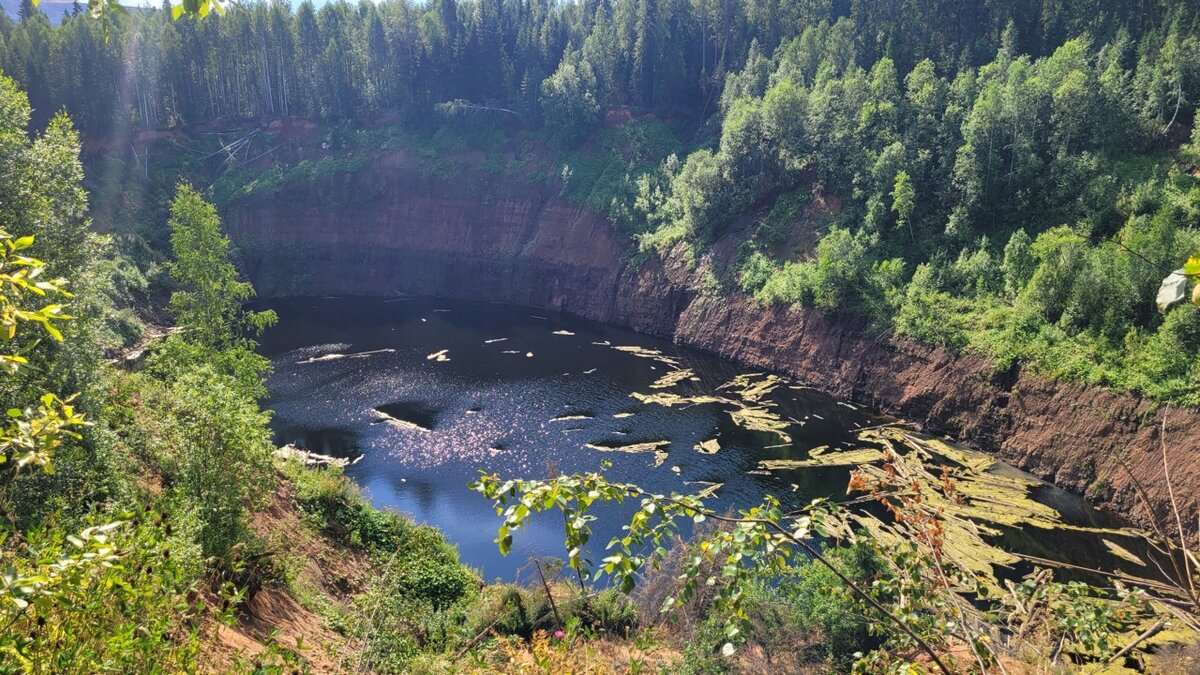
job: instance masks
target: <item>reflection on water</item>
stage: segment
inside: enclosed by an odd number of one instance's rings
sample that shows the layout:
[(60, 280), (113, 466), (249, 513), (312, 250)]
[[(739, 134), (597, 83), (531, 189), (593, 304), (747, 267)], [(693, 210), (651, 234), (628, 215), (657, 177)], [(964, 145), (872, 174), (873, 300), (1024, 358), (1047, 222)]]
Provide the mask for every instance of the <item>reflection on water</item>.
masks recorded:
[[(859, 447), (854, 430), (880, 422), (878, 417), (805, 386), (783, 380), (760, 401), (787, 429), (755, 432), (733, 418), (727, 405), (698, 402), (707, 396), (738, 397), (722, 386), (746, 371), (730, 362), (617, 328), (569, 316), (511, 306), (420, 298), (382, 300), (329, 298), (273, 301), (281, 323), (265, 335), (262, 348), (276, 366), (268, 384), (277, 440), (333, 456), (364, 456), (346, 472), (367, 490), (377, 504), (392, 507), (443, 530), (469, 564), (481, 568), (486, 578), (512, 578), (530, 555), (562, 556), (561, 523), (551, 518), (536, 519), (516, 541), (510, 557), (500, 557), (492, 540), (499, 521), (488, 503), (466, 487), (483, 470), (513, 477), (543, 478), (551, 473), (595, 470), (608, 460), (607, 476), (658, 491), (697, 492), (712, 483), (721, 483), (713, 503), (719, 509), (751, 505), (769, 493), (792, 505), (844, 493), (848, 476), (844, 466), (770, 472), (758, 470), (760, 460), (806, 458), (814, 447)], [(1073, 520), (1093, 520), (1096, 514), (1078, 499), (1049, 488), (1044, 496)], [(597, 512), (594, 540), (602, 545), (620, 531), (618, 507), (606, 506)], [(670, 406), (639, 402), (630, 395), (669, 392), (690, 401)], [(666, 441), (641, 452), (598, 451)]]

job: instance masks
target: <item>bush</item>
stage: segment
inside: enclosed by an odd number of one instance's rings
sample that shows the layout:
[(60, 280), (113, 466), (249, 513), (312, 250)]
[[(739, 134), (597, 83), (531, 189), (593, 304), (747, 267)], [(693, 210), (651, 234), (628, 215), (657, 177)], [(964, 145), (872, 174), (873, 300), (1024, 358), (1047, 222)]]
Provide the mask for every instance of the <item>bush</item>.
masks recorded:
[(173, 408), (170, 413), (179, 430), (179, 445), (163, 458), (163, 467), (173, 495), (180, 503), (180, 508), (194, 513), (201, 523), (200, 542), (206, 556), (222, 556), (244, 536), (249, 506), (263, 504), (272, 487), (271, 467), (273, 447), (267, 426), (268, 414), (260, 411), (255, 401), (246, 398), (230, 380), (206, 367), (202, 367), (172, 383)]
[(363, 648), (364, 665), (375, 672), (410, 672), (409, 661), (423, 651), (441, 651), (449, 645), (451, 637), (459, 634), (459, 629), (467, 623), (467, 608), (479, 583), (478, 578), (458, 561), (457, 556), (436, 531), (429, 528), (415, 528), (420, 535), (387, 557), (376, 557), (376, 563), (383, 572), (373, 578), (369, 591), (357, 598), (359, 625), (355, 631), (367, 641)]
[(602, 591), (595, 596), (587, 599), (574, 614), (596, 631), (626, 638), (638, 625), (636, 606), (628, 595), (611, 588)]
[(129, 466), (131, 459), (149, 470), (151, 485), (161, 479), (163, 506), (192, 528), (205, 556), (223, 556), (236, 544), (246, 540), (248, 518), (253, 507), (263, 504), (274, 486), (272, 467), (273, 446), (267, 425), (269, 414), (260, 411), (256, 402), (245, 396), (240, 384), (202, 364), (172, 381), (164, 382), (145, 373), (111, 373), (102, 392), (108, 403), (96, 420), (96, 434), (111, 446), (109, 452)]
[(1017, 363), (1038, 357), (1035, 347), (1045, 336), (1042, 330), (1048, 326), (1037, 308), (1025, 302), (1019, 301), (1012, 305), (1003, 304), (979, 311), (973, 330), (969, 336), (971, 347), (989, 355), (995, 360), (998, 369), (1007, 369)]
[(485, 586), (467, 612), (467, 618), (463, 625), (465, 635), (472, 637), (490, 629), (499, 635), (516, 636), (526, 640), (533, 636), (535, 617), (530, 609), (532, 602), (529, 591), (518, 586), (510, 584)]
[(411, 528), (402, 540), (396, 542), (398, 548), (391, 554), (397, 557), (396, 572), (387, 582), (393, 591), (415, 601), (428, 605), (435, 613), (445, 610), (464, 597), (478, 585), (478, 578), (459, 562), (457, 552), (436, 529), (426, 526), (418, 526)]
[[(865, 653), (879, 646), (881, 641), (870, 633), (869, 624), (847, 589), (831, 570), (814, 560), (791, 568), (779, 579), (774, 589), (775, 596), (789, 609), (796, 624), (806, 632), (818, 632), (825, 652), (824, 656), (843, 669), (853, 661), (855, 652)], [(869, 587), (873, 580), (884, 573), (885, 566), (872, 545), (865, 540), (853, 546), (828, 550), (826, 556), (842, 573), (862, 587)]]
[(812, 201), (812, 192), (807, 190), (797, 190), (780, 197), (772, 207), (771, 211), (759, 222), (755, 229), (754, 236), (755, 241), (765, 247), (773, 246), (785, 240), (789, 232), (798, 222), (805, 208)]
[(808, 262), (799, 263), (789, 262), (775, 272), (755, 295), (756, 300), (765, 304), (774, 304), (793, 305), (798, 304), (809, 305), (813, 304), (813, 295), (814, 279), (816, 271), (814, 265)]
[(895, 319), (896, 332), (927, 343), (958, 350), (967, 345), (967, 336), (964, 324), (966, 303), (941, 290), (936, 283), (933, 266), (921, 263), (917, 268), (906, 290)]
[(77, 673), (104, 672), (189, 672), (196, 669), (200, 645), (198, 633), (189, 624), (190, 619), (200, 615), (203, 609), (192, 590), (199, 581), (197, 560), (176, 547), (171, 524), (157, 512), (146, 511), (107, 523), (93, 522), (91, 527), (72, 535), (52, 524), (26, 534), (28, 555), (9, 559), (8, 581), (0, 592), (0, 620), (6, 628), (0, 632), (0, 673), (34, 672)]
[(342, 542), (351, 544), (373, 552), (390, 553), (405, 545), (419, 527), (394, 511), (375, 508), (369, 503), (355, 484), (337, 467), (307, 468), (295, 462), (284, 462), (280, 466), (297, 489), (296, 497), (300, 510), (308, 516), (316, 527)]
[(1002, 271), (993, 259), (988, 249), (987, 237), (983, 237), (974, 250), (964, 248), (950, 269), (950, 276), (953, 280), (956, 294), (970, 298), (994, 294), (999, 292), (1004, 282)]
[(871, 268), (865, 245), (861, 238), (855, 236), (847, 229), (832, 227), (817, 245), (816, 270), (813, 277), (814, 289), (814, 304), (821, 309), (831, 310), (848, 305), (848, 301), (857, 300), (861, 295), (867, 271)]
[(722, 644), (728, 641), (722, 620), (714, 617), (706, 619), (696, 630), (691, 639), (686, 643), (678, 672), (682, 675), (724, 675), (734, 672), (734, 662), (729, 658), (722, 655), (720, 649)]
[(1196, 354), (1200, 349), (1200, 309), (1191, 304), (1183, 304), (1170, 310), (1160, 328), (1146, 339), (1136, 332), (1131, 332), (1125, 343), (1129, 361), (1127, 371), (1129, 375), (1121, 384), (1152, 396), (1176, 398), (1195, 404), (1198, 400), (1195, 392), (1198, 364)]
[(568, 51), (553, 74), (542, 81), (539, 101), (547, 127), (566, 145), (572, 145), (597, 126), (600, 120), (600, 106), (596, 99), (597, 84), (596, 77), (590, 64), (581, 58), (578, 51)]
[(776, 272), (776, 267), (769, 258), (759, 251), (752, 251), (741, 264), (738, 271), (738, 281), (741, 288), (744, 292), (753, 295), (758, 293), (771, 279)]
[(1060, 226), (1048, 230), (1037, 237), (1030, 248), (1037, 265), (1021, 296), (1040, 308), (1044, 316), (1051, 322), (1057, 321), (1066, 309), (1077, 276), (1085, 263), (1086, 240), (1067, 226)]
[[(633, 601), (625, 594), (616, 589), (604, 589), (592, 596), (583, 595), (574, 583), (565, 582), (552, 585), (556, 600), (558, 615), (564, 625), (575, 623), (591, 631), (625, 638), (638, 626), (637, 608)], [(539, 593), (535, 590), (530, 593), (532, 600), (530, 616), (535, 628), (545, 628), (548, 622), (553, 622), (555, 609), (551, 606), (544, 592)]]
[(1004, 284), (1006, 296), (1010, 300), (1014, 299), (1024, 288), (1033, 274), (1036, 263), (1031, 252), (1032, 241), (1024, 229), (1018, 229), (1010, 238), (1004, 249), (1001, 269), (1004, 279)]
[[(444, 649), (451, 638), (473, 629), (487, 617), (487, 608), (496, 607), (495, 599), (484, 596), (481, 607), (467, 614), (480, 583), (476, 574), (460, 563), (456, 549), (434, 528), (417, 525), (394, 512), (374, 508), (339, 468), (309, 469), (289, 460), (278, 465), (296, 488), (296, 502), (311, 524), (342, 542), (368, 550), (376, 571), (368, 582), (368, 590), (355, 598), (356, 610), (344, 619), (343, 631), (364, 638), (363, 664), (375, 672), (392, 673), (413, 672), (414, 661), (427, 651)], [(519, 615), (525, 604), (518, 602), (514, 612)], [(521, 629), (521, 621), (514, 621), (513, 630)], [(471, 637), (486, 626), (485, 622)]]
[(880, 261), (875, 264), (868, 277), (865, 291), (861, 300), (861, 312), (872, 320), (876, 326), (886, 330), (891, 329), (893, 316), (903, 301), (905, 286), (905, 265), (902, 258), (893, 258)]

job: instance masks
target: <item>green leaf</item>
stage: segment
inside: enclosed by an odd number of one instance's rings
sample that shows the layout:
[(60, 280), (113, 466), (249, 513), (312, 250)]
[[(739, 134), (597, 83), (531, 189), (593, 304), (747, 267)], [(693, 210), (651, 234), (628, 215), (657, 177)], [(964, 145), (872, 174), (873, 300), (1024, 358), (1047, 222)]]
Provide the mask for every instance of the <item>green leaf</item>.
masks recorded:
[(1191, 256), (1183, 266), (1183, 273), (1188, 276), (1195, 276), (1200, 275), (1200, 256)]

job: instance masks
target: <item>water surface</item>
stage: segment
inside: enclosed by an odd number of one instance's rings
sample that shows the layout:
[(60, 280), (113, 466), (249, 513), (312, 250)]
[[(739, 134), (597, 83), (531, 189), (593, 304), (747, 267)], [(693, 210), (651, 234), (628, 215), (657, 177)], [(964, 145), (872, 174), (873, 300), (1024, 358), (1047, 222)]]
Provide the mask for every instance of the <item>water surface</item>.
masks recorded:
[[(788, 424), (786, 443), (778, 434), (747, 430), (733, 423), (724, 406), (712, 405), (663, 406), (638, 402), (630, 393), (711, 394), (747, 369), (715, 357), (632, 332), (567, 315), (506, 305), (399, 296), (393, 299), (294, 299), (271, 302), (281, 321), (264, 337), (262, 347), (276, 368), (268, 383), (276, 440), (330, 455), (361, 458), (346, 471), (380, 505), (394, 508), (441, 529), (459, 548), (464, 561), (482, 571), (485, 578), (515, 579), (531, 556), (563, 557), (561, 522), (544, 516), (516, 536), (511, 556), (500, 557), (493, 542), (499, 520), (489, 502), (467, 488), (482, 469), (506, 477), (544, 478), (552, 473), (597, 470), (607, 460), (606, 476), (657, 491), (696, 492), (719, 482), (713, 505), (719, 509), (753, 505), (769, 493), (792, 505), (844, 495), (848, 476), (844, 468), (816, 468), (776, 472), (758, 472), (759, 460), (804, 458), (813, 447), (862, 447), (854, 432), (886, 419), (798, 383), (784, 381), (765, 399)], [(1081, 524), (1091, 524), (1098, 516), (1083, 501), (1048, 487), (1039, 496)], [(619, 531), (622, 515), (608, 508), (594, 525), (595, 539), (601, 546)], [(598, 451), (594, 448), (657, 441), (665, 454)], [(678, 367), (695, 374), (671, 388), (653, 389), (651, 385)], [(714, 454), (699, 451), (696, 445), (715, 438), (721, 448)]]

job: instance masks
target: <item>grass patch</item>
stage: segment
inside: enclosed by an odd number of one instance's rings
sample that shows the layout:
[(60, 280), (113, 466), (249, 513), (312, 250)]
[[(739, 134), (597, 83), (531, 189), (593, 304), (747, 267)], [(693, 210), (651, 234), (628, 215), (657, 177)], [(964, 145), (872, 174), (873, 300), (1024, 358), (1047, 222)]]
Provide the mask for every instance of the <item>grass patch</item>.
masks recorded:
[(274, 195), (283, 188), (305, 183), (309, 185), (333, 176), (354, 174), (365, 168), (370, 163), (366, 156), (356, 155), (342, 158), (327, 158), (316, 160), (304, 160), (288, 168), (277, 166), (260, 173), (247, 169), (232, 171), (225, 174), (213, 184), (213, 197), (216, 204), (225, 206), (240, 200), (260, 195)]

